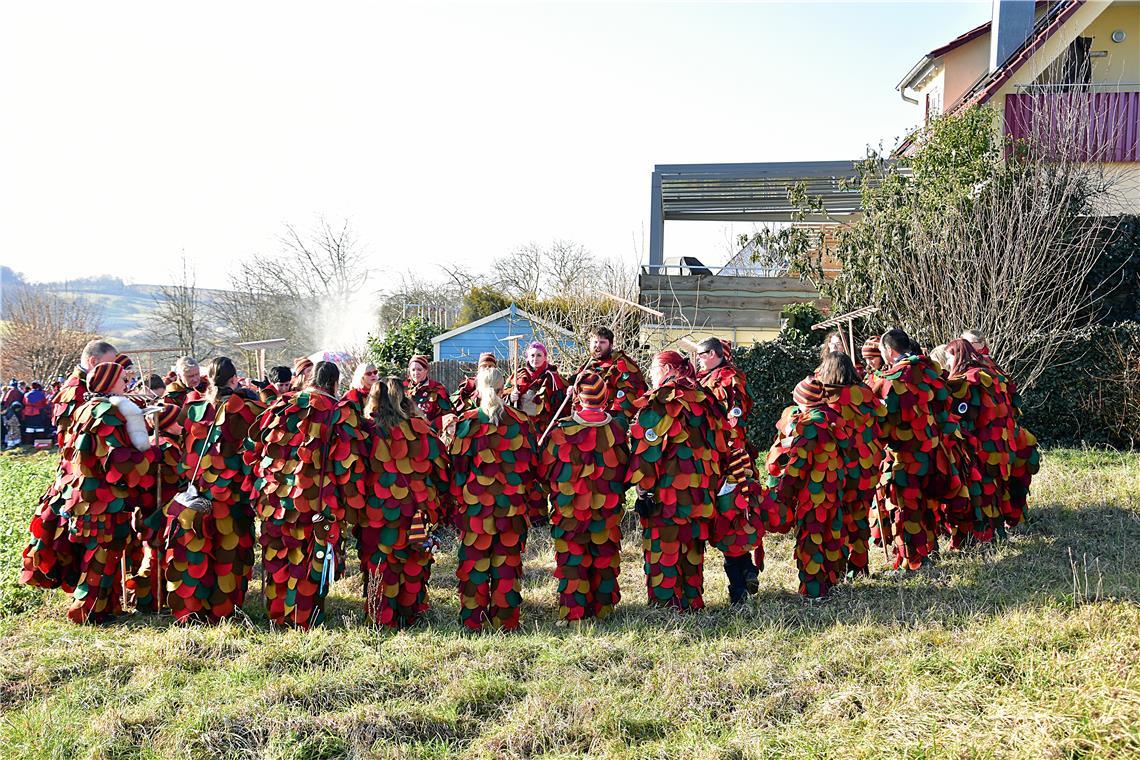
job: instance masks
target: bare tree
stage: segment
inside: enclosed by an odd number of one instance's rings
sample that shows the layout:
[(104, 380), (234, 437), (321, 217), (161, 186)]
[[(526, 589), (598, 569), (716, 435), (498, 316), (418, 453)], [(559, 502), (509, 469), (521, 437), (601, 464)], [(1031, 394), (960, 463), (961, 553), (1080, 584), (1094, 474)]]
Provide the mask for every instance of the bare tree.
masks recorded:
[(492, 275), (496, 287), (508, 296), (518, 299), (535, 299), (539, 297), (543, 269), (546, 265), (545, 258), (547, 253), (539, 244), (531, 242), (517, 248), (506, 255), (492, 260)]
[(155, 298), (155, 307), (149, 329), (151, 337), (157, 341), (175, 346), (195, 357), (204, 357), (213, 348), (212, 331), (201, 294), (196, 284), (196, 273), (183, 252), (180, 270), (172, 275), (170, 284), (161, 286)]
[(97, 336), (101, 315), (99, 308), (80, 296), (57, 294), (32, 285), (6, 289), (4, 303), (4, 320), (0, 328), (0, 335), (3, 339), (2, 374), (6, 377), (14, 376), (31, 380), (46, 381), (67, 373), (78, 363), (84, 343)]
[(261, 255), (240, 261), (230, 276), (230, 292), (216, 298), (215, 315), (234, 340), (253, 340), (265, 338), (285, 338), (289, 344), (279, 352), (284, 357), (310, 352), (350, 328), (366, 330), (374, 324), (374, 308), (365, 289), (370, 274), (364, 254), (358, 245), (347, 221), (335, 226), (322, 219), (306, 234), (289, 224), (279, 239), (281, 249), (276, 255)]

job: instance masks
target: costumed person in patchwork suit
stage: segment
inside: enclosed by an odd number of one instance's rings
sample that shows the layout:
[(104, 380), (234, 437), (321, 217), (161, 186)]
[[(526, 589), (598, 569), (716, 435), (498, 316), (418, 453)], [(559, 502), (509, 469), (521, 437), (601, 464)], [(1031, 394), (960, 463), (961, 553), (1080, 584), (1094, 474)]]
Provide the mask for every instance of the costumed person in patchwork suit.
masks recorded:
[(634, 402), (648, 389), (645, 379), (636, 363), (623, 352), (613, 348), (614, 335), (612, 331), (605, 327), (599, 327), (593, 333), (590, 344), (591, 358), (581, 372), (592, 372), (602, 377), (607, 389), (606, 410), (627, 421), (636, 413)]
[(542, 448), (541, 479), (550, 489), (552, 503), (551, 534), (554, 545), (559, 597), (559, 621), (577, 621), (588, 618), (602, 619), (610, 614), (620, 599), (619, 585), (621, 528), (629, 454), (625, 425), (604, 410), (606, 389), (601, 376), (588, 372), (580, 375), (577, 387), (577, 399), (581, 408), (555, 424)]
[(885, 453), (880, 426), (887, 410), (869, 388), (859, 380), (855, 366), (846, 354), (832, 351), (824, 359), (817, 371), (817, 379), (823, 384), (826, 404), (848, 430), (840, 439), (845, 469), (845, 487), (843, 493), (844, 546), (847, 561), (846, 571), (849, 576), (869, 574), (870, 513)]
[(716, 400), (698, 388), (691, 363), (675, 351), (663, 351), (655, 357), (651, 370), (653, 388), (634, 402), (635, 417), (630, 426), (630, 484), (638, 490), (637, 510), (641, 520), (649, 604), (691, 610), (703, 608), (703, 570), (704, 550), (715, 511), (716, 496), (724, 482), (729, 460), (725, 413)]
[(309, 357), (302, 356), (295, 359), (292, 368), (292, 391), (297, 392), (309, 386), (313, 377), (314, 367), (313, 361)]
[(209, 385), (202, 400), (192, 402), (186, 410), (183, 444), (184, 457), (179, 471), (190, 486), (165, 507), (168, 520), (167, 559), (168, 601), (176, 621), (215, 623), (232, 616), (244, 603), (254, 562), (254, 509), (250, 499), (248, 453), (249, 441), (258, 436), (258, 421), (265, 408), (252, 392), (239, 388), (235, 365), (228, 357), (216, 357), (209, 366)]
[(496, 367), (483, 367), (477, 377), (478, 407), (464, 413), (459, 419), (449, 449), (452, 467), (451, 494), (455, 503), (455, 522), (460, 534), (457, 574), (459, 585), (461, 623), (470, 630), (495, 629), (513, 630), (518, 628), (523, 568), (522, 559), (528, 529), (527, 496), (538, 473), (538, 458), (532, 426), (524, 414), (507, 406), (501, 397), (504, 384), (503, 374)]
[(70, 431), (75, 411), (84, 404), (88, 390), (87, 375), (96, 366), (103, 363), (112, 363), (118, 352), (112, 345), (104, 341), (94, 340), (86, 344), (81, 353), (80, 362), (52, 397), (52, 423), (56, 430), (56, 441), (61, 453), (55, 478), (40, 500), (30, 524), (31, 539), (23, 554), (22, 583), (45, 588), (65, 588), (70, 592), (75, 587), (80, 548), (70, 541), (66, 521), (60, 517), (58, 509), (61, 504), (59, 489), (74, 479), (74, 460), (61, 454), (70, 437)]
[(167, 384), (164, 396), (170, 403), (175, 404), (185, 409), (190, 402), (200, 400), (207, 387), (197, 360), (189, 356), (182, 356), (176, 362), (174, 368), (176, 378)]
[(267, 410), (260, 418), (251, 454), (253, 487), (251, 494), (262, 522), (261, 538), (268, 617), (274, 624), (308, 629), (323, 622), (325, 597), (338, 572), (334, 550), (341, 536), (345, 512), (336, 478), (334, 449), (341, 440), (354, 440), (354, 436), (340, 434), (336, 424), (342, 412), (335, 394), (340, 374), (335, 363), (321, 361), (312, 368), (306, 387)]
[(67, 616), (74, 623), (103, 623), (124, 610), (125, 579), (122, 573), (123, 552), (129, 539), (134, 508), (142, 499), (142, 493), (153, 487), (153, 455), (142, 410), (123, 395), (126, 383), (122, 366), (113, 362), (97, 364), (87, 375), (87, 398), (75, 412), (61, 455), (73, 465), (61, 478), (52, 507), (60, 519), (57, 530), (66, 531), (69, 540), (76, 545), (76, 561), (60, 585), (73, 593), (74, 599)]
[(281, 366), (276, 366), (269, 369), (265, 383), (258, 385), (258, 393), (261, 401), (268, 406), (272, 405), (280, 398), (291, 391), (292, 379), (292, 371), (289, 367)]
[(1021, 400), (1015, 383), (1009, 375), (999, 367), (990, 355), (985, 336), (979, 330), (968, 330), (961, 336), (969, 341), (991, 374), (1005, 385), (1010, 413), (1008, 423), (1012, 430), (1011, 436), (1013, 453), (1010, 465), (1010, 472), (1001, 502), (1001, 509), (1007, 528), (1014, 528), (1023, 522), (1032, 478), (1040, 469), (1040, 453), (1035, 435), (1021, 424)]
[(430, 377), (430, 357), (421, 354), (411, 357), (407, 368), (408, 380), (407, 393), (423, 415), (437, 432), (440, 431), (443, 417), (453, 411), (454, 407), (444, 385)]
[(863, 365), (859, 368), (861, 380), (869, 386), (882, 370), (883, 362), (880, 346), (880, 336), (876, 335), (866, 339), (861, 348), (861, 353), (863, 360)]
[(379, 373), (377, 367), (369, 362), (361, 362), (354, 370), (349, 389), (340, 400), (342, 404), (351, 404), (354, 411), (360, 419), (364, 419), (364, 410), (372, 387), (379, 379)]
[(454, 413), (458, 416), (477, 407), (479, 403), (477, 387), (477, 376), (484, 368), (497, 367), (497, 360), (495, 354), (488, 352), (483, 352), (479, 357), (475, 376), (466, 376), (450, 399)]
[(796, 528), (796, 560), (799, 573), (799, 593), (811, 599), (822, 598), (844, 578), (845, 570), (843, 503), (846, 472), (840, 437), (845, 434), (845, 426), (838, 414), (828, 407), (823, 384), (818, 379), (809, 376), (796, 385), (793, 394), (794, 406), (786, 408), (779, 421), (777, 438), (768, 455), (767, 464), (769, 493), (772, 499), (793, 511)]
[(747, 450), (746, 423), (754, 402), (747, 389), (746, 375), (734, 365), (730, 344), (713, 336), (701, 342), (697, 348), (699, 385), (720, 403), (726, 415), (726, 434), (732, 459), (736, 462), (735, 471), (742, 479), (733, 478), (731, 469), (725, 485), (718, 497), (718, 515), (713, 525), (712, 544), (724, 553), (724, 568), (729, 584), (730, 602), (741, 603), (758, 589), (758, 576), (763, 567), (764, 555), (762, 539), (763, 529), (758, 520), (758, 513), (752, 507), (757, 491), (755, 482), (739, 487), (750, 478), (744, 473), (751, 472), (753, 458)]
[[(563, 403), (567, 389), (567, 383), (559, 374), (555, 365), (549, 364), (545, 345), (537, 341), (531, 343), (526, 352), (526, 362), (507, 383), (505, 391), (509, 405), (521, 411), (531, 420), (536, 438), (544, 433)], [(534, 490), (528, 497), (531, 526), (545, 524), (550, 516), (548, 497), (544, 489), (547, 483), (536, 479)]]
[(443, 517), (449, 477), (446, 449), (426, 419), (415, 414), (405, 402), (405, 390), (400, 378), (391, 377), (372, 384), (365, 419), (367, 473), (362, 479), (364, 506), (352, 520), (365, 582), (366, 615), (377, 624), (397, 629), (412, 625), (428, 609), (427, 590), (433, 558), (430, 531)]
[(958, 338), (946, 345), (950, 417), (960, 434), (971, 497), (967, 509), (958, 511), (947, 510), (946, 520), (952, 548), (962, 548), (973, 542), (985, 543), (993, 540), (995, 533), (1004, 537), (1005, 529), (1001, 505), (1012, 462), (1014, 444), (1008, 393), (1004, 379), (991, 373), (988, 365), (966, 339)]
[(912, 342), (905, 332), (894, 328), (881, 336), (880, 347), (885, 365), (870, 387), (884, 405), (887, 413), (881, 425), (886, 452), (877, 498), (887, 508), (890, 524), (885, 526), (879, 520), (873, 533), (893, 547), (895, 569), (918, 570), (937, 548), (938, 513), (947, 494), (960, 490), (960, 480), (940, 442), (949, 417), (948, 394), (938, 368), (927, 358), (909, 352)]

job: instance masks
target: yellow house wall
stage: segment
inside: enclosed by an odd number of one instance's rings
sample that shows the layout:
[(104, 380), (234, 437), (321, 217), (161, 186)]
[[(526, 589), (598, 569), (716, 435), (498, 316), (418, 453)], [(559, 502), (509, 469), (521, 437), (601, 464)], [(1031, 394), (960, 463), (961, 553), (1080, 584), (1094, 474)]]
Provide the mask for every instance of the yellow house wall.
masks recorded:
[[(1140, 84), (1140, 30), (1135, 28), (1140, 24), (1140, 2), (1102, 2), (1090, 1), (1081, 6), (1074, 14), (1016, 73), (989, 101), (1000, 115), (1004, 113), (1005, 96), (1018, 92), (1018, 86), (1034, 82), (1051, 63), (1061, 57), (1077, 36), (1094, 36), (1093, 50), (1110, 50), (1108, 59), (1094, 59), (1094, 82)], [(1117, 173), (1116, 200), (1104, 213), (1140, 213), (1140, 164), (1133, 163), (1106, 164), (1106, 171)], [(1124, 28), (1128, 36), (1123, 44), (1112, 43), (1109, 34), (1116, 28)], [(999, 118), (996, 125), (1000, 139), (1004, 134), (1003, 120)], [(1098, 69), (1097, 64), (1102, 62), (1104, 67)]]
[[(1103, 51), (1108, 53), (1107, 57), (1093, 59), (1092, 79), (1094, 83), (1111, 84), (1140, 84), (1140, 2), (1116, 2), (1106, 9), (1087, 26), (1079, 36), (1093, 37), (1092, 52)], [(1111, 33), (1119, 28), (1128, 35), (1122, 43), (1116, 43), (1111, 40)]]
[(947, 108), (958, 100), (988, 70), (990, 34), (984, 34), (978, 38), (946, 54), (943, 59), (944, 81), (944, 107)]

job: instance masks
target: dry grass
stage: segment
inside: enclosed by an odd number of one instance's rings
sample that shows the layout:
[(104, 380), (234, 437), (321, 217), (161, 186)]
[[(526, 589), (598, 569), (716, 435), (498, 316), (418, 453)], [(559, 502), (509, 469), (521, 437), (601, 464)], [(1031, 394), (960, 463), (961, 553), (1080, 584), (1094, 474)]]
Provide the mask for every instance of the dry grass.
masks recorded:
[[(645, 608), (637, 542), (626, 542), (622, 577), (626, 598), (611, 621), (577, 631), (555, 628), (553, 560), (547, 531), (536, 531), (528, 547), (523, 634), (467, 635), (458, 630), (452, 554), (443, 551), (430, 583), (433, 609), (424, 626), (399, 634), (376, 631), (364, 625), (357, 576), (337, 582), (328, 627), (309, 633), (269, 633), (256, 592), (247, 606), (249, 620), (215, 628), (176, 629), (165, 619), (142, 617), (114, 627), (82, 629), (63, 623), (64, 596), (50, 593), (44, 605), (0, 618), (0, 753), (9, 757), (764, 757), (1129, 757), (1140, 748), (1140, 455), (1053, 450), (1034, 488), (1032, 523), (1004, 544), (966, 555), (945, 555), (934, 569), (901, 581), (876, 577), (845, 586), (824, 606), (805, 605), (796, 595), (790, 541), (771, 539), (759, 598), (743, 609), (729, 609), (718, 556), (710, 558), (707, 612), (684, 617)], [(31, 508), (4, 503), (7, 516)], [(1, 494), (36, 491), (6, 484)], [(50, 464), (38, 463), (38, 478), (50, 472)]]

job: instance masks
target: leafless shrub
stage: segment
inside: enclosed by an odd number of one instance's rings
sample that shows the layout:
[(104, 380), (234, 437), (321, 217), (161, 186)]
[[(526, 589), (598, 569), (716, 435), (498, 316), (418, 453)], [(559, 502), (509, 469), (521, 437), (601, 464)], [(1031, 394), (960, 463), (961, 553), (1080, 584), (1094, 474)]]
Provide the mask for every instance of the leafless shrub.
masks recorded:
[(53, 293), (33, 285), (22, 285), (7, 290), (4, 295), (4, 318), (0, 326), (3, 348), (0, 352), (3, 376), (47, 381), (68, 373), (78, 362), (84, 344), (98, 335), (101, 316), (101, 310), (83, 297)]

